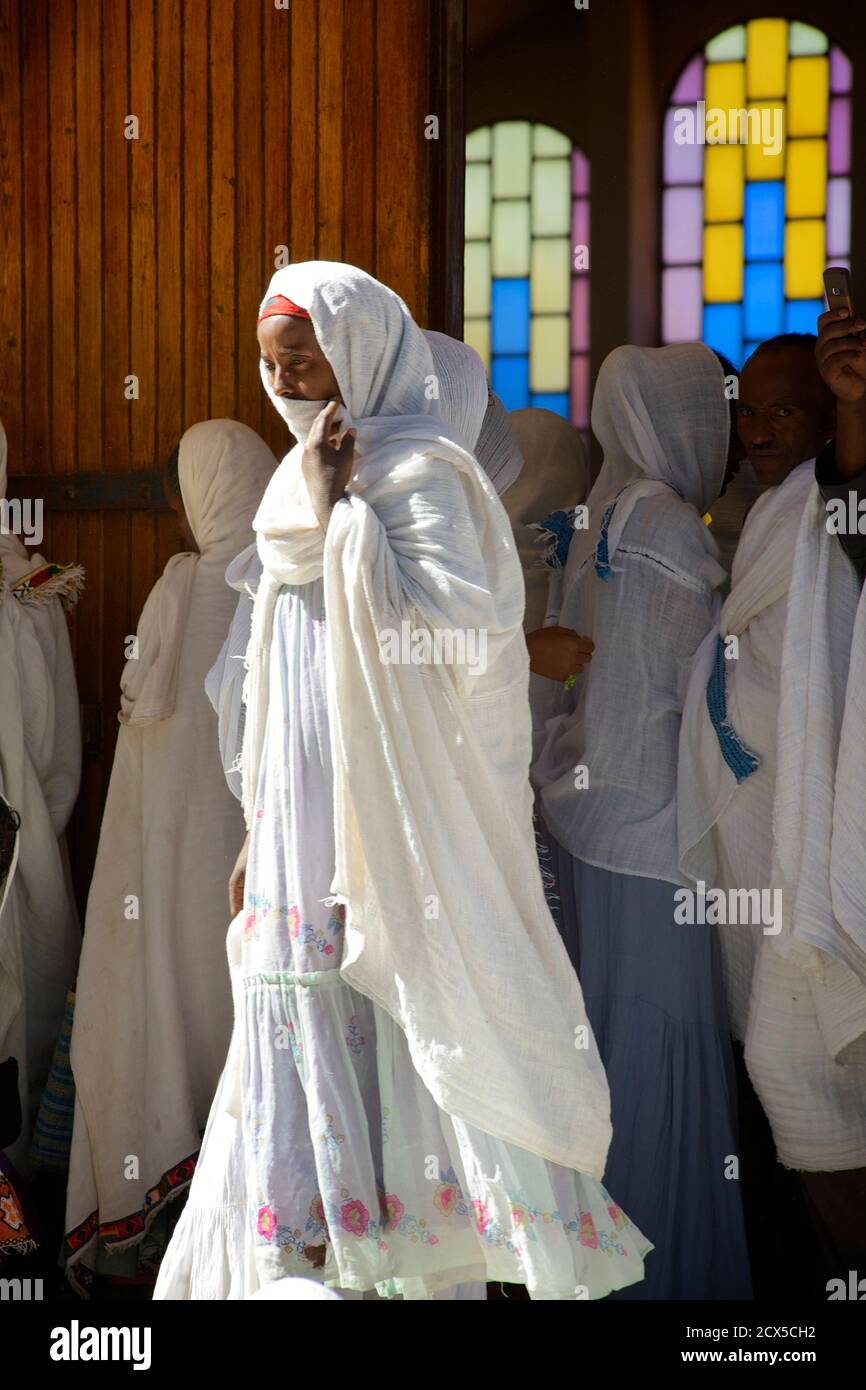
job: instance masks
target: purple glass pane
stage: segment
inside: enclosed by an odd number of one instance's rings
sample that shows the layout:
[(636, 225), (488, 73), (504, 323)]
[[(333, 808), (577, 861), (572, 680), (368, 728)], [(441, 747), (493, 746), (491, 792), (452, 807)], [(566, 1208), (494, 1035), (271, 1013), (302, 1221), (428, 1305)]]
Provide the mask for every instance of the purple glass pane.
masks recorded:
[(589, 358), (585, 356), (577, 356), (572, 358), (571, 367), (571, 421), (578, 428), (587, 428), (589, 421)]
[(833, 46), (830, 51), (830, 90), (833, 94), (850, 92), (852, 83), (852, 66), (850, 61), (841, 50)]
[(574, 196), (585, 196), (589, 194), (589, 162), (583, 153), (575, 148), (572, 155), (572, 191)]
[(575, 247), (582, 246), (589, 248), (590, 224), (589, 203), (588, 199), (577, 199), (572, 205), (572, 258), (573, 256)]
[[(696, 123), (697, 119), (695, 107), (670, 107), (666, 113), (664, 133), (664, 178), (666, 183), (673, 184), (701, 183), (703, 171), (703, 146), (696, 143), (690, 144), (678, 144), (674, 138), (674, 129), (677, 110), (689, 110), (692, 114), (692, 129), (689, 133), (696, 134)], [(676, 122), (678, 127), (683, 128), (683, 120), (682, 115)]]
[(699, 54), (690, 62), (682, 72), (670, 99), (674, 102), (695, 102), (701, 100), (703, 96), (703, 55)]
[(849, 178), (837, 178), (828, 180), (827, 189), (826, 235), (826, 250), (828, 257), (848, 255), (850, 247), (850, 199), (851, 183)]
[(703, 223), (703, 201), (701, 188), (674, 187), (665, 190), (663, 198), (663, 260), (665, 264), (692, 264), (700, 262), (702, 257)]
[(700, 268), (674, 268), (663, 271), (662, 280), (662, 338), (665, 343), (700, 340), (702, 323), (702, 273)]
[(587, 352), (589, 348), (589, 276), (581, 275), (573, 278), (571, 293), (571, 350), (577, 352)]
[(849, 97), (836, 97), (831, 100), (829, 109), (828, 168), (829, 174), (848, 174), (850, 169), (851, 102)]

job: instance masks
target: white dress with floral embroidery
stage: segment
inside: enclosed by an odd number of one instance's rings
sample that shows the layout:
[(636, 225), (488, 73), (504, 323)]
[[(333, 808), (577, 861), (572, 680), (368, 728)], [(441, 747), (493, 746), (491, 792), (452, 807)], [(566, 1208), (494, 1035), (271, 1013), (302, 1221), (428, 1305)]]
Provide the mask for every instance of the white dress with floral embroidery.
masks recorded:
[(342, 912), (328, 897), (334, 864), (332, 781), (325, 680), (326, 654), (323, 584), (283, 588), (277, 602), (270, 674), (269, 721), (250, 843), (244, 912), (231, 924), (228, 945), (237, 1018), (229, 1058), (211, 1114), (190, 1198), (164, 1260), (156, 1298), (239, 1298), (285, 1275), (305, 1275), (345, 1289), (427, 1299), (463, 1281), (488, 1280), (525, 1284), (535, 1299), (596, 1298), (640, 1280), (649, 1243), (597, 1182), (492, 1137), (439, 1110), (414, 1068), (403, 1032), (390, 1016), (341, 980)]

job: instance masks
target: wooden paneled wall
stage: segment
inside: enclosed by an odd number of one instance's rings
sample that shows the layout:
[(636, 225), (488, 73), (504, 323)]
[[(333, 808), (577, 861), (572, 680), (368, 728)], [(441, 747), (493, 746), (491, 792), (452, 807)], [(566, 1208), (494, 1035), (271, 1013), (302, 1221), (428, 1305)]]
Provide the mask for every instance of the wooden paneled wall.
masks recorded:
[[(123, 643), (165, 561), (181, 545), (173, 515), (152, 503), (107, 507), (94, 500), (114, 475), (159, 468), (189, 424), (211, 417), (232, 416), (260, 431), (279, 455), (286, 451), (285, 429), (261, 390), (254, 315), (282, 245), (293, 260), (315, 257), (356, 262), (399, 290), (421, 323), (460, 333), (462, 265), (462, 0), (285, 0), (174, 0), (0, 0), (0, 414), (8, 434), (11, 474), (90, 481), (90, 502), (54, 500), (47, 509), (43, 553), (59, 561), (77, 559), (87, 567), (87, 589), (70, 624), (89, 741), (82, 791), (70, 834), (79, 897), (86, 893), (113, 750)], [(439, 140), (425, 139), (425, 116), (440, 117)], [(138, 400), (126, 399), (125, 378), (138, 377)], [(138, 138), (126, 139), (130, 116), (138, 120)], [(22, 476), (9, 489), (29, 496)]]

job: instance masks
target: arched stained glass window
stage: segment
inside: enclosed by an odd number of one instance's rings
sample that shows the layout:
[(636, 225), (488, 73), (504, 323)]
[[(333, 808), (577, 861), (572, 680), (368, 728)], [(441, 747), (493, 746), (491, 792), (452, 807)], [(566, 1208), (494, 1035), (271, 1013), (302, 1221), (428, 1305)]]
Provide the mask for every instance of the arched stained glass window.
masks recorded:
[(816, 319), (825, 307), (821, 275), (828, 264), (847, 264), (850, 247), (851, 64), (819, 28), (782, 19), (757, 19), (722, 31), (683, 69), (671, 95), (663, 132), (662, 281), (662, 342), (701, 340), (728, 355), (738, 367), (760, 341), (783, 332), (814, 332)]
[(582, 431), (589, 427), (589, 167), (586, 159), (563, 134), (545, 125), (523, 121), (509, 121), (479, 128), (466, 138), (465, 340), (478, 350), (490, 373), (492, 386), (509, 410), (539, 405), (569, 418)]

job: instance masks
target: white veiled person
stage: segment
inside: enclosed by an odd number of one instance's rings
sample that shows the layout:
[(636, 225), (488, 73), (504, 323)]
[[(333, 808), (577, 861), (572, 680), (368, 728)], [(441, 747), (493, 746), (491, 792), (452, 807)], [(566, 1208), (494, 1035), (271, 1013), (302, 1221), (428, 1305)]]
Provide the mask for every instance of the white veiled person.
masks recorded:
[(227, 880), (244, 835), (242, 816), (225, 783), (218, 754), (214, 719), (202, 685), (230, 621), (234, 599), (224, 580), (226, 564), (243, 543), (277, 461), (251, 429), (228, 419), (194, 424), (181, 438), (178, 469), (181, 497), (199, 552), (174, 555), (146, 601), (137, 630), (138, 653), (128, 660), (121, 679), (121, 722), (88, 904), (70, 1054), (77, 1093), (67, 1204), (65, 1252), (73, 1280), (88, 1282), (77, 1266), (96, 1267), (101, 1255), (134, 1247), (159, 1212), (190, 1180), (231, 1030), (231, 998), (224, 957)]
[[(23, 1126), (17, 1141), (6, 1150), (16, 1167), (26, 1174), (28, 1145), (64, 1011), (67, 990), (74, 979), (81, 939), (63, 836), (78, 793), (81, 764), (78, 699), (71, 647), (63, 606), (76, 602), (84, 572), (77, 566), (50, 566), (40, 554), (29, 554), (16, 534), (0, 525), (0, 788), (21, 819), (16, 874), (9, 881), (0, 914), (0, 1062), (11, 1056), (17, 1057)], [(6, 435), (0, 423), (0, 499), (6, 494)]]
[[(425, 1299), (467, 1282), (513, 1278), (541, 1299), (598, 1296), (641, 1277), (645, 1241), (598, 1184), (609, 1137), (606, 1087), (575, 980), (546, 908), (531, 822), (526, 650), (521, 636), (522, 580), (506, 516), (481, 468), (424, 390), (434, 371), (430, 348), (398, 296), (355, 267), (312, 261), (276, 273), (262, 312), (279, 296), (308, 318), (339, 386), (345, 426), (357, 429), (353, 473), (324, 533), (310, 504), (302, 472), (303, 442), (323, 403), (276, 395), (265, 385), (299, 443), (284, 460), (255, 519), (263, 568), (253, 618), (242, 774), (250, 837), (244, 908), (228, 930), (237, 1026), (192, 1193), (161, 1269), (157, 1298), (238, 1298), (286, 1275), (311, 1274), (338, 1288)], [(388, 660), (384, 636), (405, 626), (421, 636), (485, 632), (487, 660)], [(477, 432), (486, 398), (479, 361)]]

